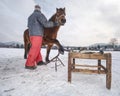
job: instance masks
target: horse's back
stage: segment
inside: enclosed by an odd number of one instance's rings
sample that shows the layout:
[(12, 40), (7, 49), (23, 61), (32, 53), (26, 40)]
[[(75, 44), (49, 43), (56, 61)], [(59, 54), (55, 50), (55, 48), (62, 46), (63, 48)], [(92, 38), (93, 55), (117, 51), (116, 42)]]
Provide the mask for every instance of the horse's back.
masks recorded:
[(45, 28), (44, 31), (44, 38), (55, 39), (56, 39), (57, 35), (57, 29), (55, 28)]
[(27, 28), (24, 32), (24, 36), (29, 35), (29, 32)]

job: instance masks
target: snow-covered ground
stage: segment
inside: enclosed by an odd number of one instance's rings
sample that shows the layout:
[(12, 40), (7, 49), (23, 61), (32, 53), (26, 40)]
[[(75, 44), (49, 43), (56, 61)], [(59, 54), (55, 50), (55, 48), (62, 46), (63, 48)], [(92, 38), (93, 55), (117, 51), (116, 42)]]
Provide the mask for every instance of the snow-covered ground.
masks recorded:
[[(24, 65), (26, 60), (24, 59), (23, 58), (24, 50), (22, 49), (14, 49), (0, 48), (0, 96), (120, 96), (120, 58), (120, 52), (111, 52), (112, 54), (112, 83), (111, 90), (108, 90), (106, 87), (106, 76), (104, 75), (92, 74), (72, 73), (72, 82), (71, 84), (67, 82), (67, 72), (68, 58), (68, 54), (66, 51), (64, 55), (60, 55), (60, 57), (65, 65), (65, 67), (61, 65), (59, 67), (58, 65), (58, 69), (57, 73), (55, 70), (55, 66), (53, 62), (47, 65), (42, 66), (38, 66), (37, 69), (33, 70), (28, 70), (24, 68)], [(55, 50), (53, 50), (50, 55), (51, 55), (52, 58), (58, 52)], [(45, 58), (45, 54), (46, 50), (44, 49), (42, 49), (43, 58)], [(96, 61), (82, 61), (84, 62), (91, 63)]]

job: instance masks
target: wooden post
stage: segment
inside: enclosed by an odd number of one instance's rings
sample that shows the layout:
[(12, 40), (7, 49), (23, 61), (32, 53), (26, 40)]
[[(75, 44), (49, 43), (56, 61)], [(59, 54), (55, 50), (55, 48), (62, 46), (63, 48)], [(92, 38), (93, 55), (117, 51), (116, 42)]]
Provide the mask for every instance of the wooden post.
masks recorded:
[(101, 65), (101, 61), (102, 60), (98, 59), (98, 74), (100, 74), (100, 73), (101, 67), (100, 69)]
[(71, 63), (70, 52), (68, 55), (68, 82), (72, 83), (71, 82), (71, 70), (72, 72), (71, 67)]
[(73, 64), (72, 69), (75, 69), (75, 58), (73, 58)]
[(107, 71), (106, 76), (106, 87), (109, 89), (111, 89), (111, 54), (108, 54), (106, 61), (106, 67)]

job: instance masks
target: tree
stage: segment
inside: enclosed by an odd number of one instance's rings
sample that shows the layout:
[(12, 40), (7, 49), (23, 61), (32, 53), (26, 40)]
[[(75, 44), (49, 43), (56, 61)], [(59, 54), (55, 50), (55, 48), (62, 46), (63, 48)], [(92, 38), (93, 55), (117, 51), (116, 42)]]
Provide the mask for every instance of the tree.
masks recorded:
[(24, 48), (24, 46), (25, 45), (21, 44), (20, 48)]
[(117, 45), (118, 44), (118, 40), (116, 38), (112, 38), (111, 40), (110, 38), (110, 44), (111, 44), (114, 49), (116, 44)]
[(99, 44), (97, 47), (98, 50), (101, 48)]
[(19, 48), (19, 44), (16, 44), (16, 48)]

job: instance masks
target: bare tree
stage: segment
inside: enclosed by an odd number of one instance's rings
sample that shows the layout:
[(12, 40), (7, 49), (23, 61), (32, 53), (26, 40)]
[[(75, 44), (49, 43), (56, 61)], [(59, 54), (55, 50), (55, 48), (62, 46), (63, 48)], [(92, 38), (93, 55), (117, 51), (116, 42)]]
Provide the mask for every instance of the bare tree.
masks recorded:
[(110, 43), (113, 47), (114, 49), (115, 47), (118, 43), (118, 40), (115, 38), (111, 38), (110, 41)]

